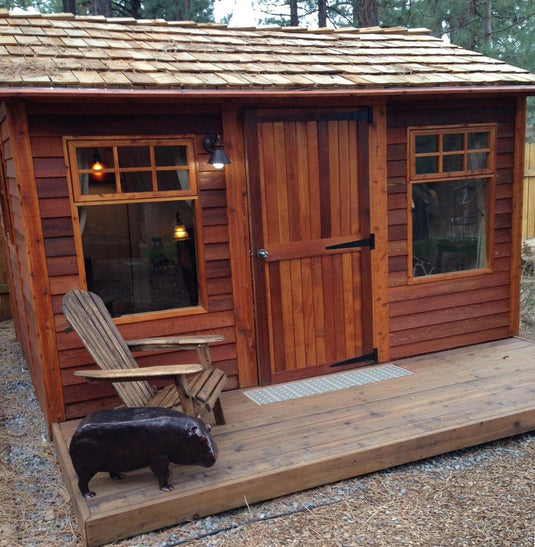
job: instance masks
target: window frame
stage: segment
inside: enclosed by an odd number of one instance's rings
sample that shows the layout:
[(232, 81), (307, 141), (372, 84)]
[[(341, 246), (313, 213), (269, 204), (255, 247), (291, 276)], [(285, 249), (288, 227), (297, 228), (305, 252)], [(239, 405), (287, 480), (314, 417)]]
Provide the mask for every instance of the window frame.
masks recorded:
[[(162, 199), (166, 197), (175, 198), (198, 197), (198, 185), (195, 165), (194, 138), (181, 136), (177, 137), (87, 137), (83, 138), (67, 137), (66, 141), (71, 177), (72, 195), (75, 203), (88, 202), (95, 204), (95, 202), (103, 203), (109, 201), (116, 203), (120, 200), (126, 202), (136, 200), (146, 201), (150, 198)], [(101, 173), (113, 174), (115, 179), (116, 192), (107, 194), (82, 194), (79, 182), (81, 174), (92, 174), (92, 169), (79, 169), (76, 151), (80, 148), (94, 149), (113, 147), (114, 167), (105, 166)], [(190, 175), (189, 189), (181, 190), (162, 191), (155, 189), (156, 183), (156, 173), (171, 170), (181, 170), (188, 171)], [(155, 146), (186, 146), (187, 166), (155, 166), (154, 150)], [(133, 146), (148, 147), (152, 165), (137, 167), (119, 167), (117, 148)], [(120, 173), (139, 173), (145, 172), (152, 174), (153, 191), (144, 192), (120, 192)]]
[[(408, 246), (407, 261), (408, 284), (415, 284), (444, 281), (445, 280), (491, 273), (494, 267), (495, 189), (496, 183), (497, 123), (486, 123), (484, 124), (469, 124), (426, 126), (412, 126), (407, 128), (407, 242)], [(419, 276), (413, 276), (413, 244), (412, 191), (413, 185), (429, 183), (454, 182), (460, 180), (473, 180), (476, 179), (486, 179), (488, 183), (488, 212), (487, 229), (486, 267)], [(423, 135), (438, 135), (441, 144), (443, 135), (464, 133), (463, 143), (463, 166), (467, 167), (467, 153), (488, 152), (487, 167), (482, 169), (467, 169), (459, 171), (416, 174), (416, 157), (439, 156), (439, 167), (443, 165), (442, 157), (452, 154), (458, 154), (462, 151), (449, 151), (445, 154), (440, 144), (437, 152), (424, 153), (416, 154), (416, 137)], [(468, 150), (468, 134), (488, 132), (489, 136), (488, 148)]]
[[(197, 265), (198, 291), (199, 302), (197, 306), (125, 314), (113, 319), (118, 324), (126, 324), (146, 320), (148, 316), (155, 319), (161, 319), (202, 314), (208, 313), (208, 300), (203, 237), (202, 215), (195, 146), (196, 142), (195, 135), (165, 136), (131, 136), (69, 136), (63, 137), (64, 151), (66, 161), (68, 184), (73, 223), (76, 257), (81, 286), (87, 290), (87, 282), (84, 261), (84, 255), (79, 213), (81, 207), (102, 206), (119, 204), (192, 201), (194, 205), (195, 239), (195, 248)], [(189, 174), (189, 190), (137, 192), (119, 192), (107, 194), (82, 194), (79, 181), (81, 173), (90, 173), (89, 169), (79, 169), (76, 149), (81, 148), (89, 148), (131, 146), (186, 146), (187, 166), (174, 166), (180, 170), (187, 170)], [(154, 164), (154, 151), (151, 147), (151, 168), (108, 168), (104, 172), (115, 173), (116, 179), (123, 172), (157, 171)]]

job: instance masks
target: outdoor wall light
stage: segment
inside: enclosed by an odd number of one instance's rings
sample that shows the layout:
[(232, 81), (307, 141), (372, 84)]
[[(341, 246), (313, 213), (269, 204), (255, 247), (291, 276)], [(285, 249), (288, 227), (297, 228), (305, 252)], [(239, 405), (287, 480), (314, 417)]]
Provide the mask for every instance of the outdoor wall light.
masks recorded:
[(212, 165), (217, 169), (221, 169), (227, 164), (231, 163), (226, 154), (224, 150), (222, 142), (219, 135), (206, 135), (203, 140), (203, 145), (206, 151), (211, 153), (210, 160), (209, 158), (208, 163)]

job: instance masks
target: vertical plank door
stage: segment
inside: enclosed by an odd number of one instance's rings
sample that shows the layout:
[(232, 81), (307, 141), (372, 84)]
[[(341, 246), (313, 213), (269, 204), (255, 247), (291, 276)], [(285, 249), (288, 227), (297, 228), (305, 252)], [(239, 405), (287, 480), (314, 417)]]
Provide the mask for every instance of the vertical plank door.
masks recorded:
[(252, 249), (259, 376), (262, 385), (317, 375), (373, 362), (372, 336), (370, 258), (369, 203), (367, 152), (367, 109), (346, 112), (312, 111), (254, 111), (246, 115), (246, 126), (252, 235)]

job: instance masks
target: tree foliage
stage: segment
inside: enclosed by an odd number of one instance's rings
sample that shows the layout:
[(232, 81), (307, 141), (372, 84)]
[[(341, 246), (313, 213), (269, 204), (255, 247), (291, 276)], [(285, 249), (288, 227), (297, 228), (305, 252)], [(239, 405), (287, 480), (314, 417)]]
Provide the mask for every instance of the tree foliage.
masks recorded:
[(214, 0), (72, 0), (1, 0), (0, 6), (9, 9), (19, 8), (27, 10), (32, 8), (42, 13), (57, 13), (61, 12), (74, 13), (81, 15), (103, 15), (107, 17), (126, 17), (173, 20), (189, 20), (199, 22), (209, 22), (214, 20)]
[(535, 25), (535, 6), (529, 2), (519, 2), (515, 0), (450, 0), (446, 3), (442, 0), (378, 0), (379, 16), (380, 24), (387, 26), (405, 26), (411, 28), (422, 27), (430, 29), (433, 35), (439, 37), (446, 36), (455, 44), (505, 61), (531, 70), (535, 70), (535, 51), (534, 47)]
[(535, 71), (535, 5), (530, 2), (520, 2), (514, 0), (321, 0), (264, 0), (259, 3), (265, 16), (263, 22), (268, 24), (342, 27), (350, 25), (355, 27), (376, 26), (402, 26), (412, 28), (427, 28), (437, 37), (446, 36), (452, 43), (503, 60), (508, 63)]
[(153, 19), (162, 18), (168, 20), (187, 20), (199, 22), (209, 22), (214, 20), (213, 15), (213, 0), (145, 0), (143, 3), (143, 17)]

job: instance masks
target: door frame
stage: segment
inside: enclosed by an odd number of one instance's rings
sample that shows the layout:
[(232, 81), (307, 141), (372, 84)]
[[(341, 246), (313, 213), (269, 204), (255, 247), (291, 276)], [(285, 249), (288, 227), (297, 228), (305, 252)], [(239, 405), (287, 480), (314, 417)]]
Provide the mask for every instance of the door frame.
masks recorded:
[[(251, 241), (262, 241), (263, 237), (262, 224), (252, 217), (254, 203), (261, 204), (260, 177), (260, 163), (257, 127), (258, 123), (273, 121), (321, 121), (352, 120), (357, 121), (357, 128), (359, 143), (358, 177), (362, 200), (369, 205), (361, 210), (360, 218), (364, 228), (362, 234), (370, 234), (372, 229), (372, 202), (370, 194), (371, 175), (370, 170), (370, 129), (373, 123), (373, 107), (358, 106), (350, 108), (262, 109), (248, 110), (244, 111), (244, 131), (246, 146), (246, 160), (248, 167), (248, 186), (250, 233)], [(254, 256), (256, 249), (250, 250), (253, 291), (252, 289), (259, 383), (264, 386), (273, 382), (270, 364), (271, 359), (269, 343), (259, 341), (265, 340), (268, 321), (268, 303), (266, 298), (256, 298), (256, 294), (266, 294), (265, 274), (258, 274), (263, 266)], [(374, 318), (375, 302), (373, 257), (369, 262), (370, 273), (368, 277), (369, 283), (365, 290), (369, 292), (368, 308), (370, 315)], [(334, 368), (331, 363), (309, 367), (309, 372), (315, 375), (351, 368), (355, 365), (351, 363)], [(369, 341), (376, 349), (374, 323), (371, 319), (370, 323), (366, 325), (364, 339)]]

